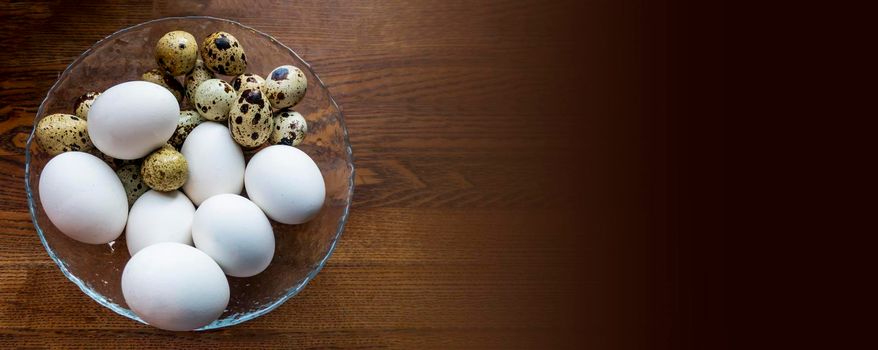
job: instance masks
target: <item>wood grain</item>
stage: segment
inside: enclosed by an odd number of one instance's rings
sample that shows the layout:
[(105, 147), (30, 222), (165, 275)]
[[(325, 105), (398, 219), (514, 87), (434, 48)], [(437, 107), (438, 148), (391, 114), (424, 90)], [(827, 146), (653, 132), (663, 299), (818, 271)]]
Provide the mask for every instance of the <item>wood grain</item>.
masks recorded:
[[(4, 1), (0, 3), (0, 28), (5, 36), (0, 54), (0, 329), (0, 348), (417, 348), (559, 348), (586, 345), (618, 348), (667, 341), (672, 307), (668, 256), (652, 252), (651, 245), (667, 243), (635, 233), (655, 224), (663, 194), (648, 189), (662, 178), (646, 175), (665, 152), (646, 132), (656, 122), (643, 120), (637, 112), (650, 106), (636, 86), (646, 67), (637, 59), (645, 28), (613, 24), (612, 17), (642, 10), (638, 5), (609, 6), (604, 2), (471, 1), (345, 2), (164, 1), (123, 3), (106, 1)], [(266, 316), (229, 329), (200, 333), (170, 333), (140, 325), (98, 306), (64, 278), (42, 248), (30, 222), (24, 189), (24, 145), (39, 103), (61, 71), (94, 42), (119, 29), (151, 19), (179, 15), (207, 15), (230, 18), (268, 33), (297, 51), (324, 80), (344, 111), (354, 152), (357, 175), (351, 218), (334, 256), (315, 280), (298, 296)]]

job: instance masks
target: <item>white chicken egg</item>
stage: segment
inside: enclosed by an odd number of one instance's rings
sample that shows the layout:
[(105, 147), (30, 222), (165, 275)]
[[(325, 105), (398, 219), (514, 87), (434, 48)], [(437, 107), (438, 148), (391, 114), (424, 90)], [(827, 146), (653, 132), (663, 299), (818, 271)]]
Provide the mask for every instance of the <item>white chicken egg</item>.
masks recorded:
[(230, 288), (226, 277), (219, 266), (205, 253), (187, 245), (171, 242), (153, 244), (141, 250), (130, 259), (123, 270), (121, 282), (124, 299), (133, 312), (150, 325), (162, 329), (174, 331), (185, 331), (199, 328), (209, 324), (220, 316), (228, 304), (230, 295)]
[(285, 224), (298, 224), (306, 222), (315, 216), (323, 206), (325, 195), (325, 185), (323, 177), (316, 163), (304, 152), (294, 147), (283, 145), (274, 145), (263, 149), (253, 156), (247, 166), (245, 173), (245, 187), (249, 198), (257, 205), (272, 219)]
[(218, 263), (226, 274), (236, 277), (248, 277), (258, 274), (267, 268), (273, 258), (275, 247), (275, 242), (272, 227), (262, 210), (246, 198), (231, 194), (221, 194), (212, 197), (202, 203), (195, 212), (192, 228), (192, 237), (196, 247), (207, 254)]
[(175, 96), (162, 86), (144, 81), (130, 81), (113, 86), (97, 97), (88, 112), (88, 132), (93, 144), (102, 152), (116, 159), (133, 159), (142, 158), (168, 141), (175, 131), (179, 117), (179, 105)]
[(39, 195), (42, 206), (51, 222), (63, 233), (71, 238), (84, 243), (97, 244), (107, 243), (119, 237), (125, 227), (128, 214), (127, 195), (121, 182), (112, 169), (100, 159), (90, 154), (79, 152), (65, 152), (54, 157), (44, 167), (39, 180)]
[(181, 151), (188, 163), (188, 178), (182, 189), (195, 205), (200, 205), (203, 201), (212, 196), (225, 193), (238, 194), (242, 192), (245, 163), (242, 150), (232, 139), (227, 126), (214, 122), (203, 122), (191, 132), (181, 148)]
[(142, 195), (132, 206), (129, 215), (125, 233), (128, 249), (131, 255), (150, 245), (163, 242), (174, 242), (183, 244), (192, 245), (191, 230), (195, 207), (185, 195), (179, 191), (161, 192), (150, 190)]

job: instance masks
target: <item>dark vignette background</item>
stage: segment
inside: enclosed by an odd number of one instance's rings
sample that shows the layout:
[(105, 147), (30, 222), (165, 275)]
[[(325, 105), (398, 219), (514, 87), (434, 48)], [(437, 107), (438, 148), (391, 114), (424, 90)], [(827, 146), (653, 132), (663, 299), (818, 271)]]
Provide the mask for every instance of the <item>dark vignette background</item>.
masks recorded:
[[(723, 13), (720, 5), (663, 0), (655, 1), (606, 1), (348, 2), (156, 1), (152, 3), (0, 1), (0, 28), (7, 39), (0, 53), (0, 151), (3, 189), (0, 200), (0, 345), (41, 347), (66, 344), (140, 347), (160, 347), (171, 338), (162, 332), (134, 324), (98, 308), (61, 277), (41, 249), (28, 219), (23, 190), (23, 144), (42, 96), (65, 66), (95, 41), (119, 29), (154, 18), (196, 14), (230, 18), (267, 32), (304, 54), (345, 109), (359, 174), (351, 220), (338, 251), (324, 271), (296, 301), (263, 318), (234, 329), (177, 338), (181, 346), (249, 345), (253, 346), (478, 347), (711, 348), (728, 346), (724, 194), (724, 122)], [(112, 343), (89, 344), (82, 330), (123, 340)], [(417, 243), (411, 250), (382, 248), (396, 242)], [(400, 253), (427, 253), (427, 259), (400, 257)], [(421, 226), (430, 236), (409, 238)], [(332, 304), (352, 313), (332, 312)]]

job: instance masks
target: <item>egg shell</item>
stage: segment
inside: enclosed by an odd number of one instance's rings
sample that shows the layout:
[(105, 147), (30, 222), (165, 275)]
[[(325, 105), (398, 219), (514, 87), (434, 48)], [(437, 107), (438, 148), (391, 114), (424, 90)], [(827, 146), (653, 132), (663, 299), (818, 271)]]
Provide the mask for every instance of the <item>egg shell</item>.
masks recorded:
[(195, 104), (191, 102), (193, 98), (197, 87), (203, 81), (215, 78), (214, 74), (204, 66), (203, 60), (198, 59), (195, 66), (190, 73), (186, 75), (184, 80), (187, 98), (189, 98), (190, 104)]
[(205, 38), (200, 48), (201, 58), (205, 63), (206, 67), (214, 72), (225, 75), (237, 75), (242, 74), (246, 70), (247, 64), (246, 56), (243, 48), (236, 38), (227, 32), (215, 32)]
[(203, 202), (196, 210), (192, 226), (192, 238), (196, 247), (207, 254), (217, 262), (226, 274), (235, 277), (248, 277), (258, 274), (267, 268), (273, 258), (275, 247), (275, 242), (272, 228), (270, 223), (260, 208), (247, 199), (238, 195), (228, 194), (220, 194), (212, 197)]
[[(125, 166), (130, 165), (139, 165), (142, 161), (139, 159), (125, 160), (114, 158), (110, 156), (105, 154), (96, 148), (92, 148), (92, 149), (86, 152), (102, 160), (109, 166), (114, 170), (118, 170)], [(139, 167), (138, 170), (139, 173)]]
[(91, 106), (94, 101), (100, 94), (99, 92), (88, 92), (78, 97), (74, 104), (74, 114), (78, 117), (83, 119), (87, 119), (88, 112)]
[(230, 137), (228, 128), (221, 124), (207, 121), (201, 124), (192, 131), (181, 148), (181, 152), (187, 160), (189, 176), (182, 189), (195, 205), (200, 205), (203, 201), (212, 196), (223, 193), (240, 194), (243, 188), (243, 181), (245, 166), (245, 162), (242, 150)]
[(173, 94), (179, 105), (182, 101), (182, 99), (185, 93), (183, 86), (172, 76), (166, 72), (160, 69), (152, 69), (142, 74), (141, 78), (142, 80), (154, 83), (163, 87)]
[(123, 159), (134, 159), (141, 158), (164, 145), (175, 131), (179, 117), (179, 106), (174, 96), (166, 89), (159, 85), (143, 81), (132, 81), (116, 85), (108, 89), (95, 100), (89, 112), (88, 133), (95, 146), (102, 152), (114, 158)]
[(226, 82), (220, 79), (211, 79), (203, 81), (196, 89), (194, 96), (191, 101), (199, 114), (207, 120), (216, 121), (224, 121), (228, 118), (230, 109), (234, 102), (236, 97), (236, 93), (232, 87)]
[(294, 66), (288, 65), (275, 68), (266, 77), (263, 90), (272, 106), (275, 110), (292, 107), (299, 103), (305, 95), (307, 90), (307, 79), (302, 70)]
[(88, 125), (85, 120), (73, 115), (65, 114), (52, 114), (41, 119), (38, 123), (35, 131), (36, 143), (51, 156), (57, 155), (64, 152), (71, 151), (82, 151), (87, 152), (92, 150), (94, 146), (89, 136), (88, 129)]
[(155, 52), (156, 61), (159, 66), (174, 76), (185, 74), (192, 70), (195, 66), (198, 55), (198, 45), (195, 37), (191, 34), (184, 31), (171, 31), (162, 36), (156, 43)]
[(203, 327), (217, 319), (228, 305), (230, 294), (229, 282), (221, 269), (208, 255), (193, 247), (183, 244), (171, 242), (152, 244), (141, 250), (128, 261), (123, 271), (121, 281), (122, 291), (125, 301), (134, 313), (150, 325), (161, 329), (175, 331), (187, 331)]
[(168, 143), (177, 148), (180, 148), (185, 140), (193, 129), (205, 121), (196, 111), (181, 111), (176, 130), (175, 131)]
[(270, 107), (260, 90), (256, 89), (244, 89), (238, 96), (230, 110), (228, 124), (231, 131), (232, 138), (240, 145), (246, 148), (255, 148), (265, 143), (269, 138), (272, 131), (273, 121)]
[(154, 190), (163, 191), (172, 191), (181, 187), (186, 181), (188, 177), (188, 166), (186, 158), (172, 146), (169, 143), (146, 157), (141, 167), (141, 175), (144, 183)]
[(261, 76), (254, 74), (250, 73), (247, 73), (236, 76), (229, 84), (238, 92), (239, 92), (245, 89), (263, 89), (265, 80)]
[(245, 186), (248, 197), (272, 219), (285, 224), (298, 224), (306, 222), (314, 217), (322, 208), (325, 198), (325, 183), (322, 175), (316, 163), (305, 153), (297, 148), (284, 145), (274, 145), (265, 148), (256, 153), (249, 162), (245, 172)]
[(129, 206), (133, 205), (139, 197), (149, 190), (149, 187), (143, 183), (141, 173), (141, 167), (137, 164), (129, 164), (121, 167), (116, 171), (116, 173), (122, 183), (127, 195), (128, 203)]
[(308, 129), (306, 119), (299, 113), (292, 110), (281, 110), (274, 114), (273, 121), (274, 126), (269, 141), (273, 144), (277, 144), (293, 146), (299, 145), (305, 139)]
[(192, 245), (191, 231), (195, 208), (189, 199), (181, 191), (161, 192), (150, 189), (138, 199), (131, 208), (126, 227), (125, 233), (128, 250), (132, 256), (142, 249), (153, 244), (165, 242), (174, 242), (183, 244)]
[(39, 194), (42, 207), (51, 222), (63, 233), (73, 239), (84, 243), (95, 244), (109, 243), (119, 237), (125, 226), (128, 214), (127, 197), (123, 186), (116, 174), (107, 164), (93, 155), (81, 152), (66, 152), (52, 158), (43, 169), (39, 181)]

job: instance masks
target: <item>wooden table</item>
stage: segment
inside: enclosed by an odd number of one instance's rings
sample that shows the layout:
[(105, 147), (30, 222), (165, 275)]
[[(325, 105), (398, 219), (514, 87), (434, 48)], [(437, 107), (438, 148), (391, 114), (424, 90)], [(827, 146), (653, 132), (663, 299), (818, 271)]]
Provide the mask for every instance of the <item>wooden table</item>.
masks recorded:
[[(684, 346), (696, 328), (689, 297), (696, 293), (680, 281), (696, 271), (678, 268), (690, 256), (671, 230), (677, 208), (669, 198), (676, 180), (669, 168), (669, 151), (676, 147), (668, 128), (668, 91), (644, 89), (667, 82), (667, 17), (660, 3), (634, 4), (593, 1), (582, 4), (499, 1), (332, 2), (162, 1), (122, 4), (106, 1), (30, 2), (0, 2), (0, 242), (0, 348), (301, 348), (560, 348), (587, 345), (610, 348)], [(330, 263), (302, 293), (268, 315), (229, 329), (200, 333), (169, 333), (130, 321), (96, 304), (61, 275), (38, 241), (27, 210), (24, 186), (24, 146), (39, 104), (59, 73), (91, 44), (117, 30), (149, 19), (185, 15), (209, 15), (237, 20), (276, 37), (311, 63), (343, 108), (355, 156), (356, 186), (350, 220)]]

